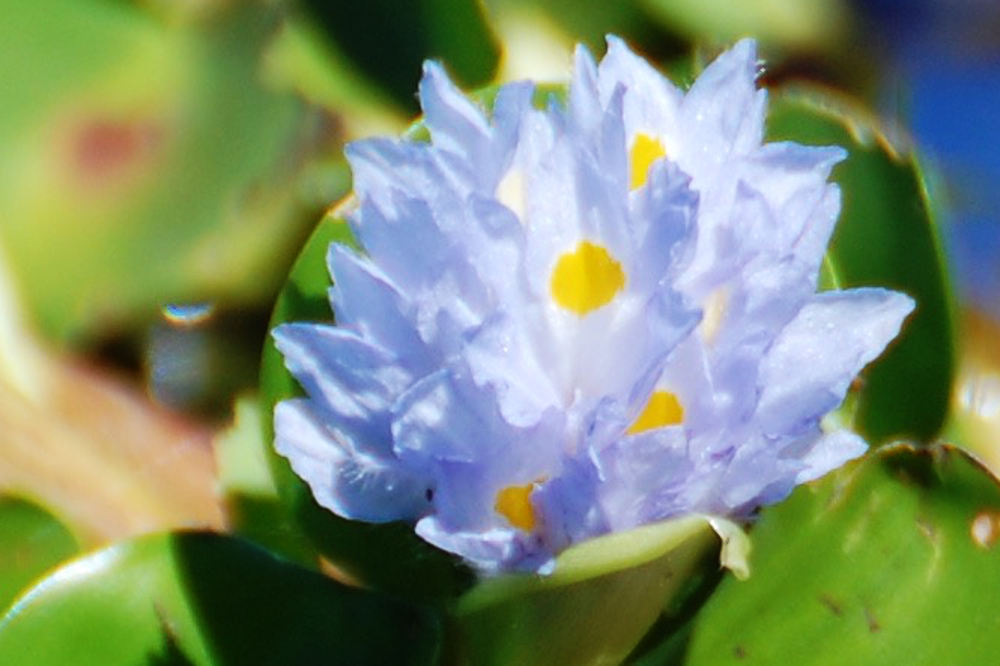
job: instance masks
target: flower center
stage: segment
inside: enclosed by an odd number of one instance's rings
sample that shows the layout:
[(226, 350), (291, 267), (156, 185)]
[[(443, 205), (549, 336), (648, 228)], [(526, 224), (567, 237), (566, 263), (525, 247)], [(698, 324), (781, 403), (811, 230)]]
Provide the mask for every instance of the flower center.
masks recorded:
[(647, 182), (648, 172), (653, 163), (659, 159), (666, 156), (666, 149), (660, 141), (645, 134), (639, 133), (633, 143), (630, 154), (631, 168), (631, 189), (636, 189), (643, 186)]
[(654, 391), (643, 410), (633, 424), (627, 429), (627, 434), (636, 434), (661, 427), (683, 423), (684, 411), (676, 395), (667, 391)]
[(583, 240), (574, 251), (563, 254), (559, 259), (552, 274), (550, 289), (554, 300), (557, 304), (582, 316), (609, 303), (625, 284), (625, 275), (619, 263), (605, 248)]
[(533, 484), (511, 486), (501, 489), (497, 494), (494, 508), (500, 514), (514, 527), (527, 531), (534, 530), (536, 523), (536, 517), (534, 509), (530, 501), (530, 496), (534, 486)]

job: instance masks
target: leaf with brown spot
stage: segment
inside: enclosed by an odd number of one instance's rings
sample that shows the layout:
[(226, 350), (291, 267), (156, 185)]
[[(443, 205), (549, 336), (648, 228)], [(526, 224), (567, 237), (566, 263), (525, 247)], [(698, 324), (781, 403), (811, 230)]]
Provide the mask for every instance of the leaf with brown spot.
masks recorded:
[[(741, 661), (752, 664), (793, 664), (805, 666), (896, 663), (919, 664), (981, 664), (1000, 651), (1000, 601), (995, 592), (1000, 586), (1000, 548), (984, 548), (970, 531), (978, 516), (1000, 513), (1000, 483), (979, 464), (955, 447), (937, 446), (925, 450), (899, 445), (880, 449), (814, 483), (801, 487), (784, 503), (765, 509), (751, 533), (753, 548), (750, 579), (742, 582), (728, 575), (694, 620), (687, 653), (681, 663), (691, 666), (712, 666), (733, 661), (733, 644), (745, 650)], [(838, 503), (829, 503), (830, 496), (843, 493)]]

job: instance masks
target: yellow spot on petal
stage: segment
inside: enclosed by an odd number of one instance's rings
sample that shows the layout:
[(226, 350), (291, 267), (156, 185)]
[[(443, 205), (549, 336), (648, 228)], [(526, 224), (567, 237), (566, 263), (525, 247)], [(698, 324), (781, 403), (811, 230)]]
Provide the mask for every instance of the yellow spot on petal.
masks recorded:
[(504, 488), (497, 493), (494, 509), (507, 519), (512, 526), (527, 531), (533, 530), (536, 524), (536, 517), (530, 498), (534, 485), (529, 483), (528, 485), (510, 486)]
[(631, 170), (631, 189), (637, 189), (646, 183), (648, 176), (648, 172), (653, 163), (659, 159), (666, 156), (666, 149), (660, 141), (645, 134), (638, 134), (633, 143), (630, 154)]
[(557, 262), (552, 275), (550, 287), (553, 299), (557, 304), (582, 316), (609, 303), (625, 284), (625, 275), (620, 265), (606, 249), (583, 240), (574, 251), (562, 255)]
[(651, 396), (642, 412), (628, 430), (626, 434), (636, 434), (657, 428), (683, 423), (684, 411), (677, 397), (673, 393), (666, 391), (656, 391)]

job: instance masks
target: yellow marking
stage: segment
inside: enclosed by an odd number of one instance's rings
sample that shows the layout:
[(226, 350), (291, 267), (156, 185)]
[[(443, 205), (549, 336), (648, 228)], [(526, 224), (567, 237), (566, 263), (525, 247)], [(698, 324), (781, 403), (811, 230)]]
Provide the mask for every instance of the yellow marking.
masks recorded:
[(639, 133), (633, 143), (630, 154), (631, 170), (631, 189), (636, 189), (644, 185), (647, 181), (649, 170), (653, 163), (667, 154), (666, 149), (660, 141), (645, 134)]
[(583, 240), (574, 251), (564, 254), (559, 258), (552, 275), (550, 287), (553, 299), (557, 304), (582, 316), (609, 303), (625, 284), (625, 275), (619, 263), (605, 248)]
[(533, 484), (517, 486), (509, 486), (499, 491), (496, 496), (495, 510), (507, 519), (512, 526), (527, 531), (534, 530), (536, 523), (535, 512), (530, 500), (530, 495), (534, 488)]
[(636, 434), (658, 428), (682, 423), (684, 415), (684, 410), (678, 399), (673, 393), (666, 391), (656, 391), (651, 396), (642, 412), (628, 430), (626, 434)]

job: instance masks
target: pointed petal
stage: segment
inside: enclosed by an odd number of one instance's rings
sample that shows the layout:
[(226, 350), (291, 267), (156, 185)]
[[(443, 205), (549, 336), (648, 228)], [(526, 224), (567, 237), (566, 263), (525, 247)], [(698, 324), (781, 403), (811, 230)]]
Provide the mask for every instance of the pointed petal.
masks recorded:
[(374, 264), (343, 245), (331, 244), (328, 251), (328, 265), (334, 284), (329, 293), (338, 326), (354, 330), (362, 337), (373, 341), (386, 349), (392, 349), (397, 356), (410, 360), (417, 374), (425, 374), (435, 359), (434, 354), (420, 339), (412, 323), (404, 314), (413, 309), (396, 285)]
[(413, 377), (406, 369), (398, 364), (395, 356), (347, 331), (330, 326), (297, 323), (280, 325), (273, 333), (276, 345), (284, 356), (286, 365), (303, 387), (320, 412), (367, 452), (387, 457), (390, 450), (390, 411), (395, 398), (412, 383)]
[(431, 133), (434, 145), (440, 149), (460, 155), (471, 163), (479, 161), (487, 155), (490, 130), (482, 110), (473, 104), (450, 80), (440, 64), (429, 61), (424, 64), (423, 75), (419, 85), (419, 96), (425, 122)]
[(698, 144), (695, 148), (706, 165), (716, 167), (738, 155), (745, 154), (760, 146), (763, 135), (766, 92), (756, 88), (757, 65), (756, 44), (751, 40), (743, 40), (721, 55), (702, 72), (686, 95), (682, 104), (681, 128), (698, 137)]
[(868, 446), (864, 439), (855, 433), (845, 430), (838, 430), (818, 437), (804, 454), (800, 454), (799, 459), (803, 466), (794, 479), (796, 485), (814, 480), (841, 466), (848, 461), (860, 457), (866, 453)]
[(783, 330), (761, 363), (759, 382), (761, 395), (757, 414), (766, 433), (787, 433), (802, 429), (815, 422), (842, 401), (851, 381), (864, 366), (875, 358), (898, 332), (903, 321), (914, 307), (914, 300), (903, 294), (882, 289), (868, 288), (837, 292), (824, 292), (816, 295)]
[(618, 86), (624, 86), (626, 92), (623, 109), (625, 125), (629, 137), (636, 132), (672, 133), (676, 125), (676, 116), (684, 94), (646, 61), (631, 51), (622, 39), (612, 36), (607, 36), (608, 50), (599, 67), (600, 89), (602, 99), (609, 100)]
[(410, 475), (401, 465), (390, 459), (378, 459), (363, 455), (353, 445), (350, 439), (329, 429), (324, 418), (318, 418), (305, 399), (279, 402), (275, 410), (275, 448), (288, 459), (293, 469), (310, 487), (318, 503), (344, 517), (372, 522), (382, 522), (417, 518), (428, 510), (425, 481)]

